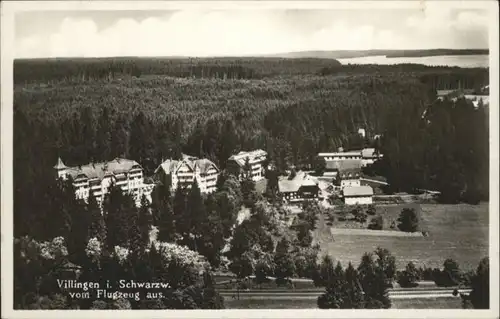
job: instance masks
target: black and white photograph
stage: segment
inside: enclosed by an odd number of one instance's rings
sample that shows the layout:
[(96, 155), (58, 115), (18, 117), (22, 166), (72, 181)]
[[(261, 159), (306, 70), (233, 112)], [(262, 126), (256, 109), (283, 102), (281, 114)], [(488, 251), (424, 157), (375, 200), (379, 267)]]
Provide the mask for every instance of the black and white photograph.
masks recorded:
[(231, 314), (239, 319), (258, 310), (262, 317), (336, 317), (336, 310), (355, 309), (365, 317), (385, 316), (381, 309), (400, 317), (498, 318), (498, 4), (494, 1), (427, 1), (218, 2), (118, 1), (2, 2), (2, 167), (2, 318), (52, 317), (46, 310), (92, 310), (96, 312), (66, 312), (63, 317), (122, 316), (122, 312), (107, 312), (103, 310), (163, 310), (158, 315), (176, 317), (180, 310), (205, 310), (196, 316)]

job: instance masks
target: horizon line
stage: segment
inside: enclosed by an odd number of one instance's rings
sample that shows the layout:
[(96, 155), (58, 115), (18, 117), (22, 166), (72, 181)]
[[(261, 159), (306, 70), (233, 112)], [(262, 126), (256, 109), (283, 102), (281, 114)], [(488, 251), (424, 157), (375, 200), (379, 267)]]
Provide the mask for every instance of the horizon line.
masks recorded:
[[(103, 56), (69, 56), (47, 57), (35, 57), (31, 58), (25, 57), (14, 58), (13, 60), (43, 60), (66, 59), (103, 59), (110, 58), (108, 59), (121, 58), (177, 58), (175, 59), (186, 58), (200, 59), (207, 58), (291, 58), (295, 59), (299, 58), (310, 59), (326, 59), (323, 57), (280, 57), (280, 55), (304, 53), (332, 53), (336, 52), (340, 53), (345, 52), (374, 52), (378, 51), (389, 52), (405, 52), (428, 51), (446, 50), (455, 52), (464, 51), (487, 51), (489, 56), (490, 48), (465, 48), (461, 49), (441, 48), (434, 48), (430, 49), (365, 49), (361, 50), (351, 49), (329, 50), (309, 50), (293, 51), (273, 53), (258, 53), (246, 55), (209, 55), (205, 56), (193, 55), (157, 55), (153, 56), (145, 55), (142, 56), (138, 55)], [(326, 58), (329, 59), (351, 59), (349, 58)], [(478, 53), (469, 55), (480, 55)], [(350, 57), (353, 58), (363, 58), (361, 57)]]

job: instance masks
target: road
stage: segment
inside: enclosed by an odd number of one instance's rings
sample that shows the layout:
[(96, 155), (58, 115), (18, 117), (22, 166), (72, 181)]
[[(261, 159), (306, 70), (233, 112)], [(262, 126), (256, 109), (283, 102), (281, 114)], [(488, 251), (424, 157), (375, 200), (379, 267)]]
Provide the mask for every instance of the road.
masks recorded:
[[(265, 300), (269, 299), (278, 300), (285, 300), (296, 299), (301, 300), (316, 299), (325, 291), (323, 290), (316, 289), (312, 290), (298, 290), (294, 291), (280, 290), (276, 290), (272, 291), (268, 290), (259, 290), (239, 291), (239, 293), (235, 290), (219, 290), (219, 292), (224, 298)], [(429, 289), (390, 289), (388, 293), (391, 300), (410, 299), (441, 298), (454, 298), (453, 294), (452, 295), (453, 289)], [(469, 293), (471, 289), (460, 289), (459, 291), (463, 293)]]

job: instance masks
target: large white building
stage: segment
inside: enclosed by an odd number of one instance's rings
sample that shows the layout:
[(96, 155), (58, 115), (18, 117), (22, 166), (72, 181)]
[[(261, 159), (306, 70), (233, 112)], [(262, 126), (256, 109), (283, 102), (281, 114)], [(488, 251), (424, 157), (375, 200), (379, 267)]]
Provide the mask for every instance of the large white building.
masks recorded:
[(116, 158), (110, 162), (92, 163), (80, 166), (70, 167), (66, 166), (60, 158), (54, 168), (57, 173), (57, 177), (66, 180), (71, 176), (75, 190), (76, 198), (88, 201), (89, 196), (94, 196), (98, 203), (102, 203), (103, 198), (109, 191), (112, 185), (120, 186), (123, 192), (131, 194), (135, 199), (137, 205), (139, 205), (143, 195), (151, 202), (151, 193), (155, 184), (147, 184), (144, 182), (143, 169), (137, 162), (129, 159)]
[(265, 175), (265, 162), (267, 158), (267, 152), (259, 149), (252, 151), (248, 152), (242, 151), (237, 154), (233, 155), (228, 159), (227, 168), (228, 171), (243, 179), (244, 168), (247, 158), (251, 167), (251, 175), (253, 181), (258, 181), (264, 179)]
[(210, 193), (216, 191), (216, 184), (219, 173), (219, 170), (213, 162), (207, 159), (200, 159), (192, 156), (184, 155), (183, 156), (182, 160), (166, 160), (156, 169), (155, 174), (164, 174), (170, 177), (172, 189), (176, 189), (179, 185), (186, 188), (191, 188), (195, 178), (197, 182), (201, 193)]
[(365, 148), (361, 150), (357, 150), (345, 152), (340, 148), (339, 152), (323, 153), (319, 153), (317, 157), (324, 159), (327, 163), (333, 161), (349, 161), (360, 160), (363, 167), (367, 166), (372, 164), (379, 159), (382, 158), (382, 154), (376, 152), (375, 148)]
[(326, 161), (350, 160), (360, 160), (362, 157), (361, 151), (351, 151), (347, 152), (339, 151), (340, 152), (320, 153), (319, 152), (318, 157), (322, 158)]
[(373, 189), (369, 186), (355, 186), (353, 187), (346, 187), (342, 190), (344, 201), (346, 205), (368, 205), (373, 203)]

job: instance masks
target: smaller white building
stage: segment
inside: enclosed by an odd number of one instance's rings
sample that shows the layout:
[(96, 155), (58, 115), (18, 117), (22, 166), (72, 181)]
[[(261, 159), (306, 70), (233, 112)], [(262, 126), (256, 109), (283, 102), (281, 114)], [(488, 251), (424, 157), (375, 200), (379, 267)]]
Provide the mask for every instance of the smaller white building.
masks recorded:
[(373, 189), (369, 186), (356, 186), (352, 187), (345, 187), (342, 192), (343, 193), (344, 203), (347, 205), (368, 205), (373, 203), (373, 193), (374, 195)]
[(365, 129), (361, 128), (358, 129), (358, 133), (361, 137), (365, 138), (366, 137), (366, 133)]
[(227, 166), (227, 170), (237, 176), (241, 179), (243, 179), (243, 172), (247, 158), (251, 168), (251, 172), (252, 180), (256, 182), (261, 180), (265, 178), (265, 163), (267, 159), (267, 152), (259, 149), (252, 151), (242, 151), (237, 154), (233, 155), (228, 159)]
[(365, 148), (361, 151), (362, 157), (362, 166), (364, 167), (368, 166), (372, 164), (376, 161), (383, 157), (383, 155), (376, 152), (375, 148)]

